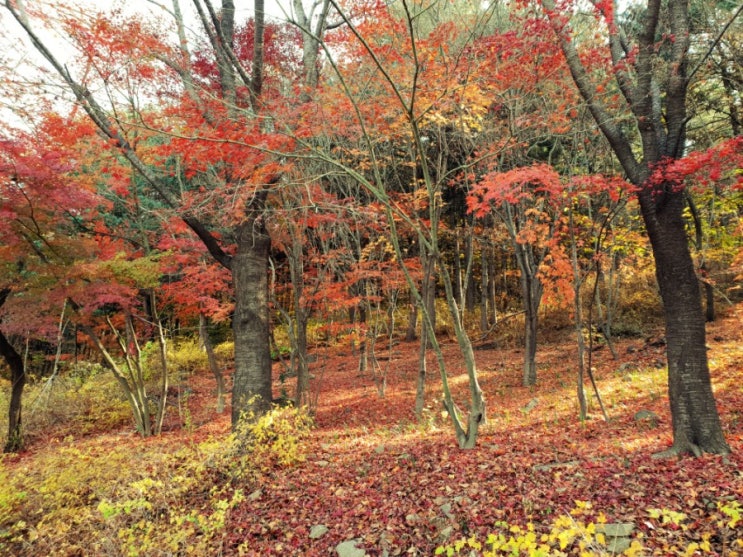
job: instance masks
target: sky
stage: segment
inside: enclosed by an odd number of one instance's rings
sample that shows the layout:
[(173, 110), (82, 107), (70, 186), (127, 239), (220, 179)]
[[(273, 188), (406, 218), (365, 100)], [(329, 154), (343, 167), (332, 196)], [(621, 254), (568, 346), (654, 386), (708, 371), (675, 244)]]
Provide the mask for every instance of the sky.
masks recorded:
[[(4, 9), (0, 8), (0, 64), (6, 67), (14, 67), (21, 80), (39, 81), (39, 71), (32, 69), (34, 65), (48, 67), (48, 65), (35, 50), (28, 39), (15, 21)], [(172, 11), (172, 0), (67, 0), (70, 4), (102, 11), (119, 8), (126, 14), (154, 14), (164, 16), (164, 21), (170, 21), (170, 17), (165, 10)], [(41, 25), (34, 25), (35, 29), (59, 60), (63, 63), (71, 63), (74, 53), (64, 38), (44, 30)], [(21, 101), (7, 98), (0, 98), (0, 121), (13, 126), (25, 127), (15, 112)], [(285, 20), (287, 16), (282, 10), (279, 1), (289, 10), (292, 0), (265, 0), (266, 16), (276, 20)], [(193, 4), (193, 0), (179, 0), (180, 7), (187, 24), (198, 31), (200, 27)], [(237, 22), (245, 21), (254, 15), (253, 0), (235, 0)], [(26, 6), (33, 6), (38, 0), (24, 0)], [(221, 6), (221, 0), (212, 0), (216, 10)], [(60, 98), (68, 95), (60, 91)]]

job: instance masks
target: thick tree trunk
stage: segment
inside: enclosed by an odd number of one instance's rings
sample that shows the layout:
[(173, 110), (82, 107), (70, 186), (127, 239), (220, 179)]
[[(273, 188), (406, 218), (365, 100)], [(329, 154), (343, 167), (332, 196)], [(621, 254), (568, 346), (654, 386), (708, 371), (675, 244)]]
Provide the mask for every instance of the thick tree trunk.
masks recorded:
[[(725, 441), (711, 387), (706, 350), (704, 317), (699, 286), (690, 252), (683, 218), (684, 186), (680, 183), (656, 183), (657, 166), (668, 160), (679, 159), (685, 155), (686, 141), (688, 76), (687, 71), (690, 30), (689, 3), (685, 0), (648, 0), (642, 24), (636, 37), (636, 48), (626, 49), (626, 36), (619, 35), (618, 26), (609, 29), (609, 44), (616, 83), (634, 117), (642, 142), (642, 160), (636, 156), (636, 147), (617, 124), (616, 114), (602, 102), (570, 36), (570, 29), (558, 15), (554, 0), (542, 0), (558, 38), (575, 83), (593, 116), (632, 183), (640, 188), (639, 197), (643, 218), (653, 250), (666, 321), (669, 395), (673, 421), (674, 446), (660, 455), (705, 452), (726, 454), (731, 450)], [(657, 39), (662, 34), (675, 38), (666, 52), (658, 48)], [(656, 80), (656, 67), (668, 69), (662, 80)], [(666, 17), (661, 17), (662, 8), (667, 10)], [(663, 64), (657, 63), (662, 51)], [(632, 61), (626, 54), (633, 51)]]
[(272, 363), (270, 354), (268, 300), (268, 261), (271, 241), (261, 221), (256, 218), (247, 220), (236, 228), (237, 251), (232, 260), (232, 273), (235, 295), (235, 308), (233, 322), (235, 349), (235, 366), (232, 402), (232, 422), (234, 428), (243, 415), (252, 420), (269, 410), (272, 399)]
[(724, 438), (711, 386), (706, 350), (706, 334), (699, 285), (689, 247), (682, 213), (684, 205), (683, 194), (668, 186), (662, 202), (655, 198), (653, 192), (647, 189), (640, 194), (641, 207), (653, 250), (656, 266), (656, 274), (663, 302), (666, 326), (669, 396), (672, 414), (674, 441), (673, 447), (660, 456), (688, 453), (699, 455), (703, 452), (726, 454), (730, 449)]

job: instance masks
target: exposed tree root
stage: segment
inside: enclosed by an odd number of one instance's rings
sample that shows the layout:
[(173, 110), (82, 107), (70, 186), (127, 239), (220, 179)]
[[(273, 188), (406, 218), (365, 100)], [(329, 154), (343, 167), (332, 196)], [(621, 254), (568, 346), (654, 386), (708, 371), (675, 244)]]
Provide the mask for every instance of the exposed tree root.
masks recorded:
[(681, 456), (688, 453), (692, 454), (696, 457), (702, 456), (703, 452), (698, 445), (691, 443), (683, 443), (685, 444), (674, 445), (666, 450), (652, 454), (652, 459), (667, 459)]

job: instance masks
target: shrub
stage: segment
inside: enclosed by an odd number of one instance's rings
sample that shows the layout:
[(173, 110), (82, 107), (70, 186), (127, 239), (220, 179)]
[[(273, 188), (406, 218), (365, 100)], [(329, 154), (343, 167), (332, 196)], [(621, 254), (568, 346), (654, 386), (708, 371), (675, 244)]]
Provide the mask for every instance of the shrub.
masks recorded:
[[(125, 427), (132, 423), (132, 412), (122, 393), (121, 388), (113, 376), (96, 364), (81, 368), (77, 366), (66, 375), (58, 376), (52, 381), (30, 382), (24, 391), (24, 436), (29, 442), (40, 436), (57, 435), (61, 436), (71, 433), (75, 435), (83, 435)], [(7, 429), (8, 387), (2, 387), (0, 391), (0, 428)]]
[[(529, 523), (525, 528), (503, 522), (496, 523), (495, 530), (483, 541), (474, 536), (456, 541), (452, 544), (437, 547), (434, 555), (480, 555), (487, 557), (502, 555), (537, 557), (562, 556), (578, 554), (584, 557), (622, 554), (630, 557), (649, 554), (643, 543), (643, 534), (639, 532), (626, 549), (615, 549), (605, 532), (609, 531), (605, 516), (600, 512), (594, 520), (582, 521), (580, 516), (591, 517), (591, 503), (576, 501), (576, 505), (569, 515), (558, 516), (544, 533), (537, 532), (534, 524)], [(663, 536), (663, 553), (677, 555), (719, 555), (717, 549), (712, 546), (713, 538), (733, 555), (743, 550), (743, 541), (737, 535), (737, 529), (743, 518), (743, 508), (737, 500), (719, 502), (706, 524), (715, 530), (694, 532), (692, 536), (687, 536), (689, 528), (686, 523), (687, 517), (682, 513), (667, 509), (647, 509), (648, 524), (652, 523), (652, 531)]]
[(11, 474), (0, 459), (0, 554), (61, 555), (85, 554), (96, 555), (217, 555), (223, 552), (229, 514), (243, 499), (244, 490), (263, 472), (277, 467), (292, 466), (305, 459), (302, 441), (309, 431), (309, 419), (294, 408), (277, 408), (253, 423), (245, 422), (238, 434), (211, 437), (198, 442), (175, 444), (167, 437), (132, 443), (134, 437), (106, 436), (72, 443), (71, 438), (40, 449), (32, 459), (17, 464)]
[(311, 420), (308, 415), (301, 410), (296, 408), (275, 406), (272, 410), (255, 421), (245, 416), (238, 427), (233, 439), (233, 443), (236, 451), (248, 456), (249, 460), (260, 467), (264, 471), (277, 466), (285, 467), (303, 463), (306, 457), (302, 443), (309, 433), (311, 426)]
[[(576, 518), (590, 508), (590, 503), (577, 501), (575, 509), (568, 515), (558, 516), (550, 526), (549, 531), (541, 534), (536, 531), (534, 524), (530, 523), (524, 528), (504, 522), (496, 523), (496, 530), (483, 542), (474, 537), (460, 540), (451, 545), (438, 547), (434, 554), (450, 556), (462, 554), (470, 554), (472, 550), (486, 557), (501, 555), (525, 555), (532, 557), (561, 556), (576, 553), (582, 556), (611, 554), (605, 546), (606, 539), (598, 525), (606, 522), (605, 517), (600, 514), (595, 522), (585, 522)], [(635, 551), (640, 548), (636, 541), (631, 548)]]
[(226, 341), (219, 344), (214, 347), (214, 352), (221, 366), (228, 366), (234, 364), (234, 341)]
[(208, 369), (208, 360), (206, 352), (201, 348), (196, 340), (182, 340), (168, 345), (168, 364), (173, 372), (188, 375), (198, 371)]

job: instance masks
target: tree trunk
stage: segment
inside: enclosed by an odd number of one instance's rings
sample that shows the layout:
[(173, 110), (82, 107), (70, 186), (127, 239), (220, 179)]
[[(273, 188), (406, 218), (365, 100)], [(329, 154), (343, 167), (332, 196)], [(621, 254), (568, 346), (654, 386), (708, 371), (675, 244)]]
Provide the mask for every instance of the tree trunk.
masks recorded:
[(207, 324), (207, 319), (203, 314), (199, 314), (199, 333), (202, 344), (207, 355), (210, 370), (214, 376), (216, 383), (217, 413), (223, 413), (225, 406), (225, 389), (224, 376), (216, 358), (211, 340), (209, 336)]
[[(11, 397), (9, 406), (8, 427), (8, 437), (3, 451), (9, 453), (16, 452), (23, 447), (22, 428), (22, 396), (26, 381), (26, 376), (24, 362), (21, 356), (0, 330), (0, 353), (10, 369), (11, 375)], [(0, 291), (0, 307), (4, 304), (11, 292), (10, 288), (5, 288)]]
[(482, 248), (480, 261), (481, 265), (481, 277), (480, 290), (481, 294), (480, 301), (480, 330), (483, 332), (487, 332), (490, 328), (488, 308), (489, 296), (489, 261), (487, 248)]
[(411, 301), (409, 305), (408, 317), (408, 321), (405, 338), (406, 342), (411, 342), (417, 338), (418, 306), (414, 301)]
[(415, 408), (416, 416), (420, 419), (425, 403), (425, 399), (427, 368), (426, 354), (429, 343), (429, 337), (435, 329), (435, 292), (434, 287), (436, 263), (435, 259), (428, 254), (425, 248), (422, 245), (421, 258), (421, 262), (423, 273), (421, 288), (421, 297), (422, 303), (425, 307), (421, 308), (423, 313), (428, 315), (431, 322), (431, 330), (427, 328), (425, 319), (424, 318), (421, 330), (419, 355), (418, 370), (416, 385), (416, 397)]
[(521, 281), (523, 304), (525, 315), (524, 342), (524, 359), (522, 385), (526, 387), (536, 384), (537, 378), (536, 357), (537, 347), (538, 313), (543, 291), (543, 287), (536, 274), (536, 262), (529, 252), (529, 246), (517, 246), (517, 259), (521, 273)]
[(251, 419), (257, 418), (269, 409), (272, 399), (272, 365), (270, 353), (268, 298), (268, 261), (271, 242), (262, 220), (258, 217), (247, 220), (235, 229), (237, 249), (232, 262), (232, 275), (235, 294), (235, 308), (233, 322), (235, 349), (235, 366), (232, 405), (232, 423), (235, 428), (242, 416)]
[(654, 192), (646, 188), (640, 193), (640, 203), (655, 258), (657, 280), (663, 302), (666, 328), (669, 396), (672, 415), (674, 442), (672, 447), (658, 456), (665, 456), (690, 452), (698, 456), (703, 452), (726, 454), (731, 451), (724, 438), (711, 386), (706, 350), (706, 332), (698, 280), (689, 248), (683, 216), (684, 194), (668, 184), (661, 204)]
[(425, 326), (422, 328), (419, 347), (418, 370), (416, 386), (415, 412), (416, 416), (420, 421), (425, 404), (425, 391), (427, 371), (427, 365), (426, 356), (428, 344), (428, 333)]
[(151, 289), (146, 299), (150, 301), (151, 314), (157, 333), (157, 337), (159, 352), (159, 356), (162, 369), (161, 383), (160, 385), (161, 393), (157, 408), (153, 433), (156, 435), (161, 435), (165, 416), (167, 409), (167, 400), (169, 385), (169, 375), (167, 349), (167, 342), (165, 332), (157, 307), (157, 302), (155, 292)]
[(3, 452), (10, 453), (16, 452), (21, 449), (23, 445), (22, 428), (22, 396), (26, 381), (26, 376), (23, 361), (20, 355), (10, 343), (0, 330), (0, 354), (2, 355), (9, 367), (11, 372), (11, 396), (9, 408), (8, 423), (8, 436)]
[(289, 321), (288, 326), (293, 329), (290, 339), (292, 343), (292, 371), (296, 373), (297, 380), (294, 400), (296, 408), (305, 407), (309, 408), (310, 401), (309, 392), (309, 372), (307, 352), (307, 330), (309, 317), (308, 311), (305, 307), (304, 292), (304, 275), (305, 271), (303, 237), (296, 229), (291, 232), (292, 243), (287, 253), (290, 270), (290, 276), (293, 288), (294, 319)]
[(295, 404), (297, 408), (303, 407), (310, 408), (309, 379), (309, 370), (307, 348), (307, 338), (308, 316), (307, 310), (300, 305), (301, 301), (298, 296), (295, 307), (296, 339), (296, 347), (295, 351), (296, 365), (297, 381), (295, 397)]

